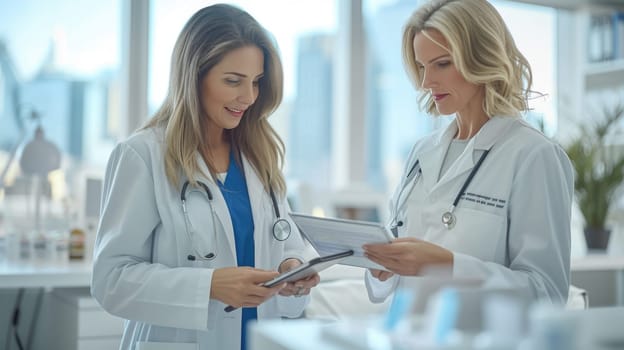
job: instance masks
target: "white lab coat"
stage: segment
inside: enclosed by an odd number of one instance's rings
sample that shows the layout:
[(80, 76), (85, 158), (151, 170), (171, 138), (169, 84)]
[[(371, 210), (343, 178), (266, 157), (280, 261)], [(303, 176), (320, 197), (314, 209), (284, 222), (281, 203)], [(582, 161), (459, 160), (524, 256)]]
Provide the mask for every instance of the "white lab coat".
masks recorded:
[[(564, 150), (519, 118), (495, 117), (490, 119), (468, 143), (464, 151), (443, 176), (438, 180), (445, 153), (457, 130), (457, 125), (454, 121), (447, 127), (417, 142), (410, 153), (401, 182), (390, 203), (392, 215), (409, 169), (419, 160), (422, 171), (404, 205), (399, 206), (398, 219), (404, 223), (399, 229), (399, 236), (411, 236), (435, 243), (450, 250), (454, 257), (452, 272), (454, 278), (478, 279), (484, 282), (484, 288), (513, 288), (533, 300), (544, 299), (561, 305), (567, 301), (570, 275), (570, 224), (573, 193), (573, 168)], [(448, 210), (483, 151), (491, 147), (490, 151), (455, 209), (456, 226), (450, 231), (441, 222), (441, 215)], [(366, 271), (366, 284), (370, 299), (375, 302), (383, 301), (401, 281), (397, 275), (382, 283)]]
[[(200, 252), (216, 250), (217, 256), (213, 261), (189, 261), (186, 257), (194, 252), (186, 231), (180, 196), (180, 187), (171, 186), (164, 172), (164, 153), (163, 131), (158, 128), (138, 132), (115, 148), (109, 160), (104, 184), (101, 217), (95, 245), (93, 275), (91, 290), (94, 297), (106, 311), (126, 320), (121, 349), (187, 349), (240, 349), (241, 309), (228, 313), (224, 312), (225, 304), (209, 298), (213, 271), (218, 268), (236, 266), (234, 235), (228, 209), (220, 190), (211, 178), (199, 179), (208, 185), (214, 197), (213, 205), (217, 216), (217, 243), (214, 239), (208, 200), (189, 203), (189, 210), (203, 210), (205, 222), (193, 224), (199, 234), (195, 244)], [(286, 241), (275, 241), (271, 230), (275, 217), (271, 200), (249, 162), (243, 156), (243, 163), (254, 221), (255, 263), (257, 268), (276, 270), (284, 259), (294, 257), (304, 260), (308, 257), (304, 244), (295, 224), (291, 220), (292, 234)], [(276, 296), (258, 306), (258, 319), (299, 316), (308, 302), (308, 297), (301, 298)], [(278, 198), (280, 214), (284, 217), (290, 210), (284, 198)], [(198, 153), (198, 159), (207, 175), (206, 165)]]

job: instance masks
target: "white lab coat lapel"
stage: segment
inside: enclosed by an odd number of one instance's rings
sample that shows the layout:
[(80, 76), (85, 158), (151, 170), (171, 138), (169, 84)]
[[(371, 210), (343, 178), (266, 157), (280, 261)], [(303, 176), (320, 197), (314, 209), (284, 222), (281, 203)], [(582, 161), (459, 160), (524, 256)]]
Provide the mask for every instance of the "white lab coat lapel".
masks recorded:
[(422, 179), (425, 189), (434, 189), (438, 180), (439, 174), (445, 154), (451, 141), (458, 129), (456, 122), (454, 121), (448, 125), (446, 129), (431, 145), (420, 150), (416, 156), (420, 163), (422, 172)]
[[(468, 143), (464, 151), (457, 160), (439, 180), (433, 187), (432, 192), (444, 186), (449, 182), (473, 169), (483, 152), (491, 148), (501, 136), (505, 134), (516, 118), (504, 117), (492, 117)], [(438, 152), (442, 152), (442, 155), (438, 154), (439, 158), (439, 165), (436, 169), (440, 169), (445, 153), (451, 140), (444, 138), (447, 142), (445, 147), (438, 147)], [(457, 129), (456, 123), (451, 123), (455, 125), (454, 130), (450, 126), (442, 137), (452, 137)], [(453, 131), (452, 135), (449, 131)], [(439, 144), (444, 146), (444, 143)]]
[[(224, 198), (219, 187), (211, 177), (207, 177), (201, 176), (203, 182), (204, 181), (209, 188), (214, 198), (213, 203), (217, 218), (218, 218), (217, 231), (219, 227), (219, 223), (223, 227), (228, 246), (232, 257), (234, 257), (234, 262), (236, 262), (236, 253), (233, 228), (228, 208)], [(205, 176), (209, 176), (210, 172), (203, 158), (198, 151), (196, 154), (196, 159), (200, 169)], [(222, 232), (216, 232), (217, 236)]]

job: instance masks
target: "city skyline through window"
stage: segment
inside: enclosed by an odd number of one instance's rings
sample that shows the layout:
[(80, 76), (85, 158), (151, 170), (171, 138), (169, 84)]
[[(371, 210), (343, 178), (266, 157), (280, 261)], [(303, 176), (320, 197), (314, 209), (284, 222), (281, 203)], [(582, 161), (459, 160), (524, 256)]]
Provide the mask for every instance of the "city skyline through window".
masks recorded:
[[(0, 16), (0, 38), (6, 48), (5, 61), (11, 63), (3, 65), (0, 112), (7, 115), (17, 107), (39, 109), (50, 137), (67, 153), (78, 159), (103, 166), (114, 143), (124, 136), (119, 133), (120, 88), (121, 40), (121, 3), (90, 0), (82, 2), (33, 0), (16, 2), (1, 0), (4, 12)], [(336, 141), (331, 138), (333, 128), (340, 127), (334, 114), (335, 58), (338, 51), (348, 49), (336, 45), (340, 12), (337, 0), (307, 1), (272, 0), (264, 2), (242, 0), (229, 2), (248, 11), (275, 36), (284, 64), (285, 90), (283, 104), (270, 121), (285, 142), (287, 152), (286, 173), (289, 178), (313, 183), (321, 188), (331, 188), (332, 159)], [(371, 186), (385, 192), (392, 189), (411, 144), (446, 120), (434, 121), (418, 110), (415, 91), (407, 79), (400, 56), (400, 40), (402, 25), (415, 6), (413, 1), (364, 0), (364, 28), (367, 48), (365, 114), (361, 119), (367, 126), (362, 149), (367, 151), (366, 179)], [(535, 90), (547, 95), (532, 102), (533, 111), (528, 119), (544, 119), (548, 133), (556, 129), (555, 39), (555, 9), (498, 0), (493, 2), (507, 22), (520, 49), (532, 64)], [(181, 27), (196, 10), (214, 2), (195, 0), (189, 1), (152, 0), (149, 26), (148, 107), (150, 115), (159, 107), (167, 88), (171, 50)], [(13, 118), (0, 133), (0, 145), (6, 152), (17, 140), (21, 127)], [(12, 64), (14, 83), (20, 85), (19, 101), (12, 104), (8, 85), (12, 75), (5, 68)], [(529, 17), (537, 25), (527, 26)]]

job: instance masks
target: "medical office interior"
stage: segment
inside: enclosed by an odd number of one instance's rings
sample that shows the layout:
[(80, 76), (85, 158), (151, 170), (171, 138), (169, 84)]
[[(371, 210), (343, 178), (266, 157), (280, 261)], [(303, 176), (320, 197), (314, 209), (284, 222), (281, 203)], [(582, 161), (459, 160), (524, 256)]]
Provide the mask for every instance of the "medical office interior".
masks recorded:
[[(200, 0), (56, 0), (0, 1), (0, 349), (115, 349), (119, 344), (123, 321), (103, 312), (89, 295), (91, 254), (98, 221), (100, 195), (105, 165), (112, 147), (148, 119), (163, 100), (167, 86), (170, 54), (177, 34), (191, 14), (214, 1)], [(402, 25), (420, 1), (410, 0), (241, 0), (229, 2), (248, 10), (275, 36), (284, 62), (285, 90), (283, 103), (270, 120), (286, 144), (285, 172), (292, 211), (321, 216), (383, 222), (388, 219), (388, 199), (398, 182), (405, 159), (415, 140), (450, 121), (449, 117), (433, 119), (418, 109), (417, 96), (402, 66), (400, 45)], [(624, 106), (624, 0), (491, 0), (506, 20), (518, 45), (533, 67), (535, 90), (545, 94), (531, 100), (532, 109), (524, 118), (565, 147)], [(494, 326), (496, 316), (523, 313), (501, 299), (487, 304), (487, 295), (471, 296), (493, 311), (462, 308), (455, 325), (461, 331), (461, 320), (482, 325), (480, 333), (504, 334), (519, 340), (549, 330), (570, 337), (585, 337), (608, 348), (624, 348), (624, 338), (618, 330), (624, 320), (624, 185), (616, 188), (605, 218), (610, 234), (605, 248), (588, 248), (584, 232), (585, 220), (579, 205), (575, 205), (572, 220), (571, 294), (565, 310), (541, 310), (543, 318), (522, 328)], [(401, 310), (400, 302), (375, 304), (368, 302), (361, 268), (337, 265), (323, 272), (302, 320), (253, 326), (251, 349), (392, 348), (393, 334), (400, 331), (408, 339), (424, 331), (395, 326), (406, 319), (436, 317), (431, 305), (442, 289), (431, 286), (415, 286), (412, 295), (420, 298), (410, 310)], [(624, 153), (624, 116), (613, 123), (599, 148), (617, 157)], [(319, 329), (328, 322), (337, 322), (330, 333)], [(300, 334), (298, 346), (284, 334)], [(605, 168), (597, 159), (594, 168)]]

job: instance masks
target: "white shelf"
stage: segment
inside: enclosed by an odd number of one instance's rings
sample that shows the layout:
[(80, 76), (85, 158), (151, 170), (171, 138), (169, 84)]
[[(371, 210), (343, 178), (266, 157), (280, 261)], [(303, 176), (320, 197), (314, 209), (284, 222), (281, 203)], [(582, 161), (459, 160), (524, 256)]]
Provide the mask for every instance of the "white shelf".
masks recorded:
[(591, 254), (583, 257), (573, 258), (571, 261), (571, 271), (624, 271), (624, 256), (601, 254)]
[(616, 60), (606, 61), (602, 62), (590, 63), (587, 64), (584, 71), (586, 88), (592, 88), (611, 87), (624, 84), (624, 59), (618, 59)]
[(0, 263), (0, 289), (7, 288), (55, 288), (78, 287), (87, 287), (90, 285), (92, 265), (92, 261), (83, 261), (75, 262), (74, 261), (56, 264), (52, 263), (16, 262), (8, 262)]
[(588, 75), (611, 74), (611, 73), (624, 71), (624, 59), (615, 59), (617, 60), (612, 60), (600, 62), (596, 62), (588, 63), (585, 70), (585, 74)]

